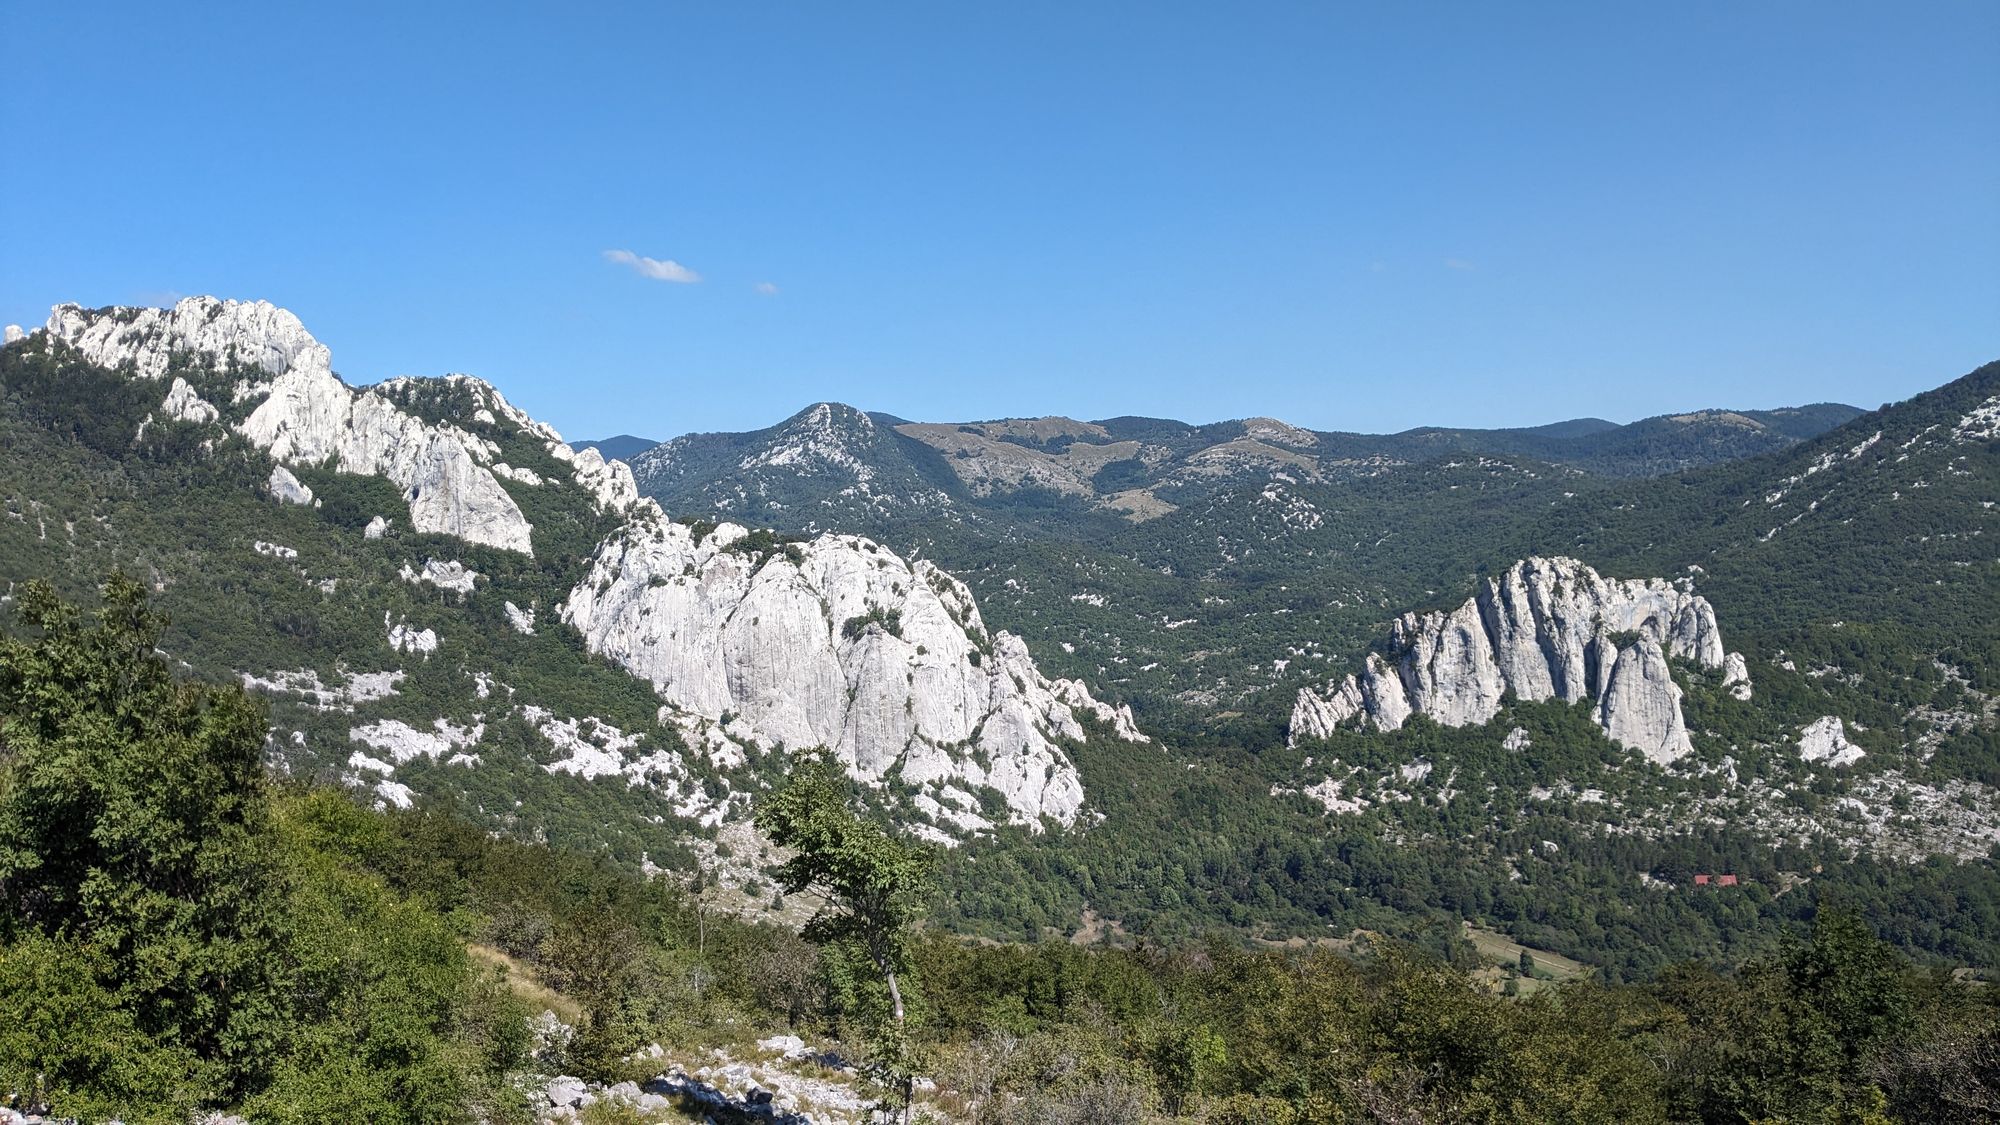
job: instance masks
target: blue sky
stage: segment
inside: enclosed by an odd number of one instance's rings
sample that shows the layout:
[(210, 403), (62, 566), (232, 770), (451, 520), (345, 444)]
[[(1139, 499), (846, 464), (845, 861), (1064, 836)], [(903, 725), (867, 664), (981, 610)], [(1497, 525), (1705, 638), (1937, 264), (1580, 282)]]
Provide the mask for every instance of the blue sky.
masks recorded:
[(2000, 4), (1735, 3), (959, 4), (312, 5), (12, 4), (0, 18), (9, 52), (0, 76), (0, 320), (39, 324), (51, 302), (150, 303), (193, 292), (269, 299), (297, 311), (352, 382), (461, 370), (488, 378), (572, 437), (761, 427), (822, 398), (924, 419), (1145, 413), (1201, 421), (1266, 413), (1321, 428), (1392, 430), (1419, 424), (1499, 425), (1835, 399), (1870, 407), (1944, 382), (2000, 354)]

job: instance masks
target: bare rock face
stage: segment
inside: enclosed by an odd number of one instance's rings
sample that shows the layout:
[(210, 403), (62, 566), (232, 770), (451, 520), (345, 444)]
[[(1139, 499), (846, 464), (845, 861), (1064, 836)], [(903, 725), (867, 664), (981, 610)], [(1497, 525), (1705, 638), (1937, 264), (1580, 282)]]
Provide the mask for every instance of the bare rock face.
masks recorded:
[(201, 398), (185, 379), (177, 378), (172, 383), (169, 394), (162, 405), (162, 412), (171, 418), (201, 424), (215, 422), (219, 416), (219, 411), (214, 405)]
[(532, 554), (532, 529), (509, 494), (483, 462), (492, 458), (477, 438), (451, 425), (432, 426), (404, 412), (376, 392), (351, 390), (325, 366), (323, 347), (310, 364), (294, 367), (278, 377), (264, 399), (238, 429), (280, 462), (330, 466), (345, 472), (384, 477), (400, 486), (410, 507), (411, 526), (418, 531), (453, 535), (470, 542)]
[[(1477, 725), (1494, 718), (1507, 692), (1525, 700), (1598, 701), (1598, 720), (1612, 738), (1658, 762), (1671, 761), (1690, 749), (1680, 709), (1681, 692), (1668, 671), (1668, 656), (1721, 670), (1727, 661), (1712, 609), (1705, 599), (1663, 580), (1609, 580), (1575, 559), (1533, 557), (1480, 585), (1474, 597), (1454, 610), (1405, 615), (1396, 622), (1387, 652), (1370, 654), (1361, 674), (1298, 695), (1291, 720), (1292, 739), (1323, 737), (1350, 720), (1393, 731), (1418, 711), (1447, 726)], [(1739, 655), (1725, 671), (1729, 683), (1748, 693), (1748, 677)]]
[(297, 477), (282, 465), (274, 466), (267, 483), (267, 488), (271, 495), (280, 502), (297, 505), (311, 505), (315, 498), (311, 489), (299, 481)]
[(1611, 739), (1641, 752), (1649, 760), (1664, 766), (1692, 750), (1680, 708), (1682, 692), (1673, 679), (1664, 653), (1658, 643), (1645, 636), (1618, 652), (1599, 702), (1599, 722)]
[[(188, 354), (234, 368), (240, 375), (234, 404), (253, 406), (234, 429), (285, 466), (309, 465), (386, 478), (402, 488), (414, 531), (453, 535), (470, 542), (532, 554), (532, 528), (498, 477), (521, 480), (520, 472), (496, 465), (493, 444), (451, 423), (429, 424), (398, 407), (393, 396), (406, 380), (394, 380), (375, 388), (350, 388), (332, 372), (330, 351), (314, 339), (294, 315), (267, 302), (238, 302), (195, 296), (166, 309), (85, 310), (73, 304), (55, 307), (44, 329), (49, 339), (69, 345), (93, 363), (152, 379), (165, 378), (176, 354)], [(526, 416), (489, 385), (464, 375), (446, 379), (472, 390), (480, 403), (476, 416), (489, 423), (504, 418), (539, 440), (553, 457), (571, 466), (575, 482), (604, 510), (623, 511), (638, 499), (628, 468), (592, 452), (573, 453), (553, 429)], [(168, 416), (198, 422), (215, 422), (220, 412), (177, 377), (163, 406)], [(526, 483), (541, 483), (530, 472)]]
[(1798, 751), (1801, 761), (1826, 765), (1835, 768), (1846, 767), (1861, 759), (1865, 752), (1848, 741), (1842, 720), (1836, 716), (1825, 716), (1802, 728), (1798, 744)]
[(1076, 771), (1056, 740), (1085, 736), (1078, 715), (1092, 715), (1126, 739), (1143, 740), (1126, 712), (1098, 703), (1079, 682), (1046, 680), (1019, 638), (1005, 632), (989, 636), (967, 587), (927, 562), (911, 564), (864, 538), (828, 535), (806, 544), (752, 549), (746, 529), (725, 523), (699, 539), (690, 527), (655, 518), (635, 520), (599, 548), (590, 572), (571, 593), (560, 614), (583, 633), (589, 646), (650, 681), (673, 709), (715, 720), (729, 714), (768, 746), (830, 748), (857, 778), (874, 781), (896, 770), (902, 781), (927, 792), (955, 785), (998, 790), (1017, 823), (1037, 824), (1043, 816), (1069, 825), (1080, 811), (1084, 794)]
[(51, 338), (64, 341), (97, 366), (120, 368), (128, 364), (140, 378), (157, 379), (165, 375), (175, 352), (193, 353), (216, 359), (232, 358), (241, 365), (275, 377), (299, 363), (325, 365), (327, 354), (293, 314), (266, 302), (222, 301), (208, 296), (183, 299), (171, 309), (127, 308), (92, 311), (71, 303), (54, 307), (45, 327)]
[(1745, 659), (1741, 653), (1732, 652), (1726, 655), (1724, 670), (1723, 686), (1728, 688), (1732, 697), (1740, 701), (1747, 701), (1752, 698), (1753, 692)]

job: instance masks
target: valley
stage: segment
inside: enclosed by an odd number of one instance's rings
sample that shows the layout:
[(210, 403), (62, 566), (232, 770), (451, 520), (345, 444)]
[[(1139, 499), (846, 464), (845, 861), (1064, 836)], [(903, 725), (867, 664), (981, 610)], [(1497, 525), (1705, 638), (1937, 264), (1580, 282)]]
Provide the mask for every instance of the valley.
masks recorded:
[[(349, 387), (299, 321), (271, 305), (194, 298), (166, 310), (59, 308), (0, 352), (8, 457), (0, 545), (13, 599), (32, 578), (86, 603), (104, 574), (131, 574), (164, 616), (159, 649), (194, 679), (248, 689), (270, 712), (263, 762), (283, 784), (344, 790), (387, 816), (439, 816), (597, 861), (691, 901), (698, 928), (801, 922), (753, 817), (815, 748), (831, 755), (879, 823), (935, 847), (934, 934), (1035, 947), (1053, 937), (1132, 954), (1229, 940), (1277, 948), (1403, 942), (1515, 996), (1563, 978), (1645, 983), (1685, 962), (1745, 963), (1780, 955), (1785, 934), (1838, 907), (1922, 963), (1981, 972), (2000, 964), (2000, 727), (2000, 562), (1991, 551), (2000, 365), (1875, 413), (1837, 409), (1685, 415), (1667, 446), (1591, 421), (1527, 431), (1425, 431), (1385, 438), (1310, 433), (1264, 419), (1199, 428), (1140, 420), (920, 426), (824, 404), (763, 435), (698, 435), (609, 460), (520, 412), (493, 386), (462, 375)], [(540, 947), (487, 934), (472, 956), (519, 978)], [(591, 1024), (585, 1003), (534, 978), (515, 983)], [(1756, 448), (1730, 446), (1708, 430), (1756, 422)]]

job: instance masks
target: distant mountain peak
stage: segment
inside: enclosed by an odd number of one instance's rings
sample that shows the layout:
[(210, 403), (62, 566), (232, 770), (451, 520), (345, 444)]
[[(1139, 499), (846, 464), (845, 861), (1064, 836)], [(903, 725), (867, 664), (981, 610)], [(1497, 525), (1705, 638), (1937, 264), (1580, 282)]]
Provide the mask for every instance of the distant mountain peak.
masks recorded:
[(660, 444), (658, 440), (622, 433), (606, 438), (571, 442), (572, 447), (579, 450), (587, 448), (594, 449), (607, 459), (626, 461)]
[(1311, 431), (1274, 418), (1260, 416), (1243, 420), (1245, 436), (1261, 441), (1288, 446), (1310, 447), (1319, 444), (1318, 435)]

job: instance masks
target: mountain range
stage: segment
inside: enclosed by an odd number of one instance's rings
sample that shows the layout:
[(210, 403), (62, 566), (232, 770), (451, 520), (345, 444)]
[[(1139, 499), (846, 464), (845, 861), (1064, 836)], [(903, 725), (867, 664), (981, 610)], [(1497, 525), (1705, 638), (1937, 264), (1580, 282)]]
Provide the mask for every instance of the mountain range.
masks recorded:
[(1853, 419), (1861, 410), (1831, 402), (1777, 410), (1708, 410), (1651, 418), (1625, 425), (1587, 417), (1531, 428), (1482, 430), (1426, 427), (1389, 435), (1313, 431), (1267, 417), (1198, 425), (1140, 416), (1086, 422), (1055, 416), (966, 423), (917, 423), (836, 403), (818, 403), (772, 427), (753, 432), (692, 434), (641, 448), (637, 440), (613, 439), (644, 489), (675, 510), (717, 510), (800, 530), (902, 521), (944, 511), (965, 520), (1019, 516), (1022, 508), (1070, 507), (1136, 522), (1157, 518), (1247, 479), (1276, 475), (1307, 482), (1353, 480), (1457, 454), (1525, 458), (1608, 477), (1656, 476), (1784, 448)]
[[(10, 583), (41, 576), (79, 597), (114, 568), (143, 579), (172, 621), (161, 646), (193, 675), (244, 682), (269, 701), (273, 770), (350, 787), (372, 802), (445, 806), (495, 831), (600, 851), (639, 871), (708, 859), (751, 909), (780, 909), (760, 881), (747, 813), (801, 751), (821, 746), (870, 789), (879, 815), (946, 847), (943, 923), (995, 936), (1079, 931), (1086, 915), (1167, 939), (1219, 927), (1274, 938), (1474, 920), (1623, 975), (1673, 959), (1760, 948), (1825, 894), (1856, 902), (1913, 952), (1955, 963), (2000, 963), (2000, 913), (1910, 909), (1913, 901), (2000, 902), (1992, 855), (2000, 836), (2000, 563), (1985, 536), (2000, 498), (2000, 364), (1885, 409), (1705, 410), (1619, 426), (1589, 418), (1522, 430), (1417, 430), (1383, 436), (1313, 432), (1265, 418), (1200, 426), (1142, 418), (920, 424), (822, 402), (763, 432), (572, 446), (483, 381), (459, 375), (350, 387), (297, 318), (266, 303), (192, 298), (169, 309), (57, 309), (0, 349), (0, 433), (5, 439), (0, 558)], [(1734, 870), (1755, 890), (1736, 908), (1686, 893), (1694, 872)]]

